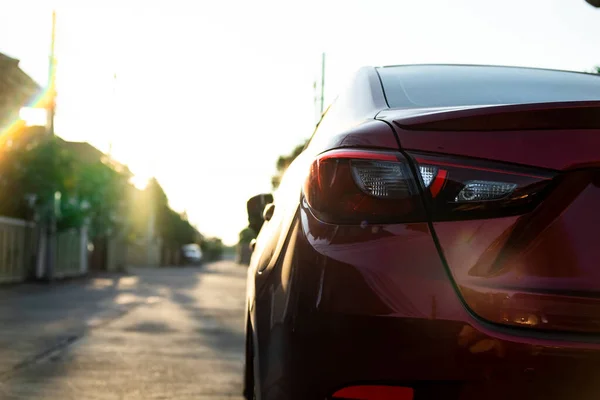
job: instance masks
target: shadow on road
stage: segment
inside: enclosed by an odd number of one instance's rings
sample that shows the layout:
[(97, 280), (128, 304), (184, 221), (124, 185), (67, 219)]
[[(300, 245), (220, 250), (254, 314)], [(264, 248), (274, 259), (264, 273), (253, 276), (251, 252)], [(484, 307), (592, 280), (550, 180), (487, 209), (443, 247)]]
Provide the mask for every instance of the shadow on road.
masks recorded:
[[(88, 280), (32, 290), (0, 291), (0, 322), (4, 328), (0, 334), (0, 366), (4, 372), (0, 381), (0, 397), (17, 399), (34, 398), (89, 398), (91, 393), (101, 392), (97, 399), (147, 398), (153, 385), (161, 385), (167, 398), (187, 398), (188, 393), (230, 396), (240, 394), (244, 343), (244, 301), (246, 269), (229, 263), (216, 263), (197, 268), (131, 269), (132, 276), (103, 276)], [(48, 350), (64, 342), (65, 336), (83, 338), (71, 346), (47, 355)], [(199, 371), (207, 371), (194, 383)], [(44, 355), (41, 363), (35, 356)]]

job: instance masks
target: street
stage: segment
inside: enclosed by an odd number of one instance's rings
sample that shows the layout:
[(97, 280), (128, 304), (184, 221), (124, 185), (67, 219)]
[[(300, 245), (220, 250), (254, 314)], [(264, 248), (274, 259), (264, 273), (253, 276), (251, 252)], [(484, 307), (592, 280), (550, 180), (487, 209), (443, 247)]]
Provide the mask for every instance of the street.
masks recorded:
[(129, 274), (103, 276), (55, 283), (51, 285), (33, 284), (0, 288), (0, 399), (66, 399), (241, 399), (241, 387), (244, 339), (244, 301), (246, 268), (229, 261), (222, 261), (200, 267), (176, 268), (141, 268), (129, 270)]

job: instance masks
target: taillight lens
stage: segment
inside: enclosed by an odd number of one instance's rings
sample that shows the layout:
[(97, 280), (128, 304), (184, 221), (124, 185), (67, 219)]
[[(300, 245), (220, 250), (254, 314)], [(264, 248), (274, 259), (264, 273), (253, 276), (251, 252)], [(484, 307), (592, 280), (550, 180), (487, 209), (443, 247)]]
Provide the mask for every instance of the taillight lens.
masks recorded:
[(429, 200), (430, 213), (434, 221), (486, 218), (525, 214), (535, 208), (551, 188), (552, 179), (557, 174), (553, 172), (525, 167), (517, 167), (500, 163), (434, 155), (412, 154), (421, 176), (421, 182)]
[(355, 150), (335, 150), (320, 155), (312, 164), (304, 188), (304, 194), (310, 208), (317, 217), (325, 222), (347, 224), (407, 222), (425, 220), (425, 212), (419, 196), (419, 189), (407, 161), (399, 153), (395, 153)]
[(411, 161), (399, 153), (358, 150), (330, 150), (313, 160), (304, 188), (304, 196), (310, 208), (317, 218), (329, 223), (348, 224), (373, 223), (418, 222), (427, 221), (426, 204), (432, 221), (486, 218), (523, 214), (531, 211), (547, 193), (555, 173), (491, 162), (427, 154), (410, 153)]

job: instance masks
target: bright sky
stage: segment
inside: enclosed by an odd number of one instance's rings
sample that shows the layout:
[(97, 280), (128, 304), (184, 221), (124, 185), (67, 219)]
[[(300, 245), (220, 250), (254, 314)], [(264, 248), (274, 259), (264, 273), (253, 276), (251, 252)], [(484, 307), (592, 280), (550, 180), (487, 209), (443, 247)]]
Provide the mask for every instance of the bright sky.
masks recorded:
[[(587, 70), (600, 63), (600, 10), (592, 8), (583, 0), (489, 0), (295, 1), (220, 1), (54, 0), (58, 16), (57, 51), (57, 134), (69, 140), (88, 141), (106, 152), (112, 142), (114, 156), (133, 170), (142, 180), (155, 175), (166, 190), (173, 208), (186, 211), (202, 233), (222, 237), (228, 245), (237, 242), (237, 234), (246, 224), (245, 201), (254, 194), (269, 191), (276, 158), (312, 134), (315, 122), (313, 81), (319, 79), (321, 51), (327, 52), (326, 103), (334, 97), (351, 73), (361, 66), (412, 63), (482, 63)], [(46, 80), (52, 2), (48, 0), (25, 0), (0, 3), (0, 51), (21, 60), (21, 67), (43, 85)]]

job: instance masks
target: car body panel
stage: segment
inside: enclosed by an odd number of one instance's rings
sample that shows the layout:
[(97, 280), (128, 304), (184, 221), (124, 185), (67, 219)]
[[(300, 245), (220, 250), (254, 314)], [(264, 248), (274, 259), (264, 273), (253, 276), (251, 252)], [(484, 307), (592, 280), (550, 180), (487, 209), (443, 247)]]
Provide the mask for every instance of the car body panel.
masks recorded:
[(383, 110), (376, 116), (380, 119), (390, 119), (400, 128), (423, 131), (429, 130), (436, 131), (492, 131), (562, 129), (576, 130), (583, 129), (600, 129), (600, 117), (598, 113), (600, 106), (600, 101), (570, 101), (570, 102), (493, 105), (404, 109), (395, 109)]
[[(528, 113), (533, 113), (541, 109), (556, 114), (575, 110), (600, 116), (600, 106), (600, 102), (581, 102), (541, 105), (483, 106), (455, 109), (439, 109), (432, 111), (428, 109), (394, 110), (385, 110), (376, 117), (393, 125), (403, 150), (415, 150), (478, 158), (559, 170), (593, 167), (600, 167), (600, 125), (593, 129), (583, 129), (565, 128), (555, 129), (499, 130), (494, 125), (480, 126), (475, 130), (467, 129), (457, 129), (456, 125), (434, 125), (447, 119), (459, 121), (468, 121), (473, 117), (485, 117), (490, 114), (505, 115), (518, 115), (517, 122), (527, 119)], [(536, 114), (529, 114), (534, 124), (538, 120)]]
[(489, 320), (504, 320), (508, 323), (558, 331), (600, 332), (600, 302), (598, 295), (600, 288), (600, 270), (597, 265), (600, 255), (598, 228), (600, 224), (600, 211), (596, 208), (600, 201), (600, 172), (584, 170), (568, 174), (561, 185), (557, 188), (531, 213), (518, 217), (499, 218), (486, 220), (435, 222), (434, 229), (445, 259), (461, 289), (461, 293), (475, 313)]
[[(446, 399), (501, 398), (519, 387), (525, 393), (546, 393), (549, 398), (569, 390), (590, 389), (580, 397), (589, 398), (600, 393), (591, 378), (592, 368), (600, 363), (600, 344), (556, 336), (528, 335), (520, 329), (502, 329), (483, 323), (467, 311), (447, 277), (447, 272), (433, 248), (433, 239), (425, 224), (403, 224), (364, 228), (361, 234), (354, 236), (355, 227), (324, 225), (302, 207), (287, 242), (289, 248), (267, 282), (268, 288), (257, 304), (260, 311), (258, 343), (261, 349), (263, 397), (293, 399), (324, 398), (340, 388), (354, 384), (375, 382), (414, 387), (418, 395), (444, 393)], [(422, 260), (406, 259), (399, 256), (376, 256), (368, 250), (372, 243), (387, 242), (400, 252), (410, 246), (423, 251)], [(355, 247), (354, 257), (340, 257), (340, 252), (323, 246), (328, 242), (341, 246)], [(503, 382), (503, 390), (498, 390), (498, 382)], [(365, 255), (357, 256), (364, 249)]]
[[(288, 291), (278, 289), (283, 283), (281, 276), (283, 266), (290, 266), (288, 255), (292, 255), (294, 246), (287, 243), (295, 222), (301, 196), (301, 187), (297, 184), (303, 180), (315, 155), (321, 152), (341, 138), (345, 138), (345, 147), (362, 146), (371, 142), (374, 148), (397, 149), (397, 142), (391, 126), (381, 121), (365, 119), (352, 127), (348, 127), (344, 135), (333, 135), (322, 141), (311, 141), (307, 149), (292, 163), (283, 176), (280, 186), (274, 194), (275, 211), (270, 221), (265, 222), (257, 238), (256, 245), (248, 270), (247, 301), (250, 322), (257, 348), (264, 349), (277, 341), (287, 341), (280, 331), (271, 332), (272, 321), (273, 312), (283, 301), (287, 304), (289, 300), (282, 300), (279, 295)], [(270, 355), (262, 351), (257, 351), (254, 356), (255, 362), (256, 385), (270, 387), (278, 380), (271, 375), (279, 376), (279, 366), (269, 375), (267, 365), (274, 365), (272, 360), (282, 355)], [(339, 126), (351, 126), (339, 120), (335, 120), (328, 126), (320, 126), (324, 129), (331, 127), (331, 133)], [(353, 137), (359, 138), (360, 134), (360, 140), (352, 140)], [(275, 393), (279, 386), (275, 383)], [(277, 284), (273, 287), (273, 280)], [(323, 138), (328, 137), (324, 133)]]
[[(344, 387), (360, 385), (391, 385), (415, 388), (415, 399), (499, 399), (566, 398), (595, 399), (600, 397), (600, 385), (593, 376), (600, 362), (600, 337), (567, 323), (567, 330), (555, 329), (544, 331), (532, 327), (490, 322), (489, 299), (506, 291), (547, 294), (550, 288), (563, 291), (558, 314), (578, 313), (584, 317), (597, 309), (588, 303), (599, 279), (593, 250), (580, 257), (583, 248), (594, 248), (599, 214), (585, 215), (600, 199), (595, 170), (599, 166), (600, 132), (596, 129), (466, 130), (433, 130), (426, 124), (446, 120), (449, 113), (462, 118), (481, 114), (483, 108), (508, 111), (502, 106), (398, 110), (388, 109), (372, 67), (360, 71), (350, 96), (373, 91), (359, 100), (340, 98), (331, 106), (304, 152), (289, 167), (275, 196), (275, 215), (262, 227), (248, 272), (248, 309), (253, 349), (254, 383), (257, 399), (325, 399)], [(532, 166), (552, 170), (566, 179), (562, 189), (577, 188), (571, 197), (556, 192), (537, 213), (482, 220), (350, 225), (327, 224), (315, 217), (304, 200), (301, 188), (311, 163), (318, 154), (338, 148), (382, 149), (404, 152), (408, 150), (502, 162), (515, 166)], [(489, 273), (505, 249), (512, 249), (500, 274)], [(525, 112), (536, 106), (522, 105), (507, 110)], [(564, 295), (570, 296), (571, 306), (564, 308)], [(584, 301), (577, 295), (587, 291)]]
[(539, 104), (465, 108), (405, 115), (402, 111), (386, 111), (378, 115), (394, 125), (403, 148), (552, 169), (559, 172), (554, 189), (533, 212), (519, 217), (497, 218), (489, 220), (434, 222), (433, 229), (439, 242), (440, 254), (451, 270), (463, 297), (473, 312), (490, 321), (568, 332), (600, 332), (600, 274), (597, 267), (598, 256), (596, 230), (600, 223), (600, 213), (595, 205), (600, 202), (600, 129), (536, 129), (516, 131), (494, 131), (493, 121), (476, 131), (430, 130), (436, 123), (486, 117), (485, 113), (501, 115), (518, 114), (521, 122), (531, 118), (535, 124), (540, 110), (552, 111), (556, 127), (569, 123), (571, 115), (561, 113), (574, 110), (600, 111), (598, 102)]

